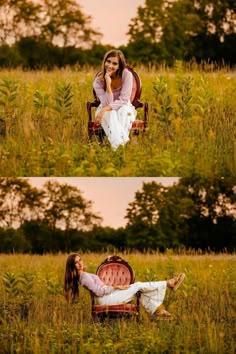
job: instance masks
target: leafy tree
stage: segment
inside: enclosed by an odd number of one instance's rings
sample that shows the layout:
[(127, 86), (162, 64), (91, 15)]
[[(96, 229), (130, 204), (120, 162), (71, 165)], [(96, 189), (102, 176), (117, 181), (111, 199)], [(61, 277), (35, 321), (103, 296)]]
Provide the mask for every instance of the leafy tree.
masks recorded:
[(44, 195), (44, 200), (45, 206), (44, 217), (54, 229), (57, 225), (65, 229), (72, 229), (76, 228), (80, 229), (89, 229), (101, 221), (100, 217), (91, 211), (92, 203), (91, 201), (86, 201), (82, 196), (81, 191), (77, 188), (68, 184), (62, 184), (56, 181), (49, 181), (45, 183), (43, 190), (45, 194)]
[(205, 249), (210, 248), (214, 250), (221, 250), (225, 248), (231, 251), (234, 249), (235, 245), (236, 211), (236, 182), (235, 178), (197, 178), (191, 177), (193, 178), (184, 178), (180, 180), (180, 184), (186, 188), (193, 202), (190, 215), (187, 221), (188, 227), (188, 233), (182, 234), (181, 239), (184, 244), (189, 247)]
[(70, 248), (70, 233), (75, 229), (87, 230), (91, 229), (96, 225), (100, 223), (101, 217), (95, 214), (91, 211), (92, 203), (91, 201), (86, 201), (82, 196), (81, 191), (77, 188), (73, 186), (66, 184), (61, 184), (55, 181), (48, 181), (44, 186), (44, 201), (45, 205), (44, 216), (48, 223), (52, 229), (61, 228), (65, 230), (66, 239), (67, 245), (66, 249), (69, 250)]
[(130, 48), (144, 45), (152, 54), (149, 60), (152, 62), (154, 61), (167, 59), (167, 61), (173, 60), (173, 58), (182, 58), (191, 45), (191, 37), (195, 35), (200, 21), (197, 15), (193, 13), (193, 8), (192, 1), (188, 0), (171, 1), (167, 0), (161, 0), (157, 1), (151, 0), (146, 0), (144, 6), (138, 7), (137, 16), (131, 20), (128, 33), (130, 37), (128, 48)]
[(12, 178), (0, 178), (0, 226), (8, 228), (15, 228), (20, 226), (25, 220), (36, 219), (42, 217), (42, 205), (41, 201), (42, 193), (35, 188), (30, 185), (28, 181), (20, 178)]
[(30, 252), (31, 248), (31, 243), (27, 241), (27, 240), (24, 233), (21, 229), (14, 229), (10, 228), (6, 229), (1, 229), (0, 227), (0, 240), (1, 238), (0, 247), (0, 253), (9, 253), (18, 252), (22, 253), (26, 252)]
[(91, 27), (91, 17), (83, 14), (80, 4), (75, 0), (43, 0), (39, 3), (29, 0), (0, 0), (0, 43), (5, 44), (11, 44), (17, 42), (23, 38), (35, 38), (43, 40), (51, 44), (56, 44), (64, 47), (75, 46), (79, 46), (83, 43), (89, 44), (93, 44), (94, 40), (100, 38), (101, 34)]
[(223, 178), (206, 178), (192, 177), (190, 178), (182, 178), (179, 183), (179, 185), (187, 189), (189, 195), (193, 201), (193, 205), (192, 216), (196, 216), (200, 218), (208, 217), (213, 221), (211, 222), (217, 223), (218, 219), (222, 217), (229, 216), (234, 220), (236, 220), (236, 182), (235, 178), (231, 177)]
[(38, 69), (47, 67), (48, 69), (52, 69), (56, 64), (59, 68), (62, 66), (63, 56), (62, 48), (53, 45), (40, 38), (34, 37), (24, 37), (17, 42), (14, 47), (22, 59), (23, 59), (21, 64), (23, 68)]
[[(166, 59), (170, 63), (175, 59), (190, 59), (194, 56), (201, 59), (209, 59), (209, 53), (211, 58), (216, 59), (221, 55), (224, 57), (224, 53), (223, 48), (228, 47), (228, 43), (234, 43), (236, 34), (236, 9), (235, 2), (231, 0), (220, 0), (216, 2), (209, 0), (195, 0), (194, 2), (190, 0), (146, 0), (144, 6), (139, 6), (137, 10), (137, 16), (130, 21), (128, 34), (130, 38), (128, 46), (132, 59), (139, 58), (145, 61), (145, 52), (135, 52), (135, 48), (147, 48), (149, 55), (151, 53), (150, 62)], [(230, 60), (235, 61), (232, 55)]]
[(28, 251), (29, 252), (37, 254), (41, 254), (50, 252), (51, 253), (55, 253), (60, 251), (65, 253), (66, 249), (65, 231), (60, 229), (51, 229), (46, 221), (35, 220), (31, 220), (25, 222), (21, 227), (21, 232), (23, 233), (26, 240), (29, 246)]
[(129, 209), (128, 207), (126, 217), (128, 220), (128, 233), (127, 237), (128, 241), (128, 246), (132, 248), (136, 245), (139, 249), (144, 247), (146, 249), (151, 248), (164, 250), (167, 246), (173, 248), (179, 245), (179, 234), (184, 231), (184, 227), (186, 215), (186, 210), (192, 202), (186, 198), (184, 189), (179, 189), (175, 185), (171, 191), (169, 188), (154, 182), (150, 183), (144, 183), (142, 192), (136, 192), (135, 197), (135, 201), (129, 204)]
[(9, 43), (13, 43), (19, 40), (20, 38), (30, 36), (35, 36), (39, 34), (40, 30), (40, 13), (41, 5), (34, 2), (30, 0), (0, 0), (0, 43), (5, 44)]
[(232, 34), (236, 34), (236, 4), (234, 0), (220, 0), (216, 1), (208, 0), (194, 0), (194, 9), (196, 13), (201, 21), (201, 25), (199, 29), (198, 28), (199, 33), (205, 33), (208, 35), (215, 34), (222, 42), (226, 35)]
[(81, 5), (77, 1), (73, 0), (44, 0), (42, 4), (42, 16), (43, 20), (42, 29), (41, 35), (43, 39), (53, 44), (59, 44), (63, 47), (74, 46), (79, 46), (83, 43), (93, 43), (94, 38), (100, 38), (100, 33), (92, 29), (90, 25), (91, 21), (91, 17), (83, 14), (81, 10)]
[(15, 46), (10, 46), (5, 44), (1, 46), (0, 47), (0, 67), (8, 67), (15, 68), (20, 66), (24, 63), (24, 59), (21, 55), (18, 50)]
[[(218, 251), (224, 248), (231, 250), (235, 247), (236, 205), (236, 183), (235, 178), (206, 178), (193, 177), (180, 179), (179, 183), (167, 188), (155, 183), (155, 182), (144, 184), (142, 192), (136, 192), (135, 200), (129, 204), (126, 216), (128, 220), (127, 231), (127, 247), (142, 249), (153, 248), (158, 248), (163, 250), (167, 247), (175, 248), (184, 245), (188, 247), (205, 249), (209, 247)], [(223, 234), (224, 226), (226, 231)]]
[(160, 249), (160, 251), (164, 251), (167, 246), (165, 240), (164, 242), (159, 228), (159, 224), (152, 225), (148, 225), (141, 221), (133, 224), (129, 224), (126, 228), (126, 239), (127, 237), (126, 248), (129, 250), (137, 250), (141, 252)]
[(147, 225), (151, 225), (156, 224), (159, 218), (159, 211), (164, 200), (164, 195), (167, 191), (167, 187), (165, 187), (161, 184), (154, 182), (149, 183), (143, 183), (143, 190), (135, 192), (135, 201), (130, 203), (129, 204), (129, 208), (127, 208), (127, 213), (125, 217), (128, 219), (128, 225), (134, 224), (142, 222)]
[(168, 3), (164, 0), (154, 1), (156, 0), (146, 0), (144, 6), (139, 6), (137, 9), (137, 15), (135, 18), (131, 19), (131, 23), (129, 25), (129, 30), (127, 34), (130, 36), (130, 42), (137, 42), (141, 39), (146, 39), (151, 44), (157, 43), (161, 40), (163, 28), (162, 24), (164, 19), (164, 14), (165, 16), (164, 9)]

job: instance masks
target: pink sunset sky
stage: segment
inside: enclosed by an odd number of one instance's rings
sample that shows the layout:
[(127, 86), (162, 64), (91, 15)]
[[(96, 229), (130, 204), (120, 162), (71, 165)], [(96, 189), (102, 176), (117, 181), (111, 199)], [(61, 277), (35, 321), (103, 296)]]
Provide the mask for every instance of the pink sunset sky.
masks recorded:
[(126, 34), (128, 31), (128, 25), (131, 19), (137, 16), (137, 7), (145, 5), (145, 0), (120, 0), (116, 1), (112, 0), (78, 0), (78, 3), (82, 5), (82, 10), (84, 14), (92, 16), (92, 24), (93, 28), (98, 30), (104, 34), (101, 40), (102, 44), (110, 44), (115, 46), (126, 45), (128, 40)]
[(30, 184), (40, 189), (47, 180), (55, 180), (61, 183), (66, 183), (77, 187), (82, 193), (83, 199), (90, 200), (93, 202), (92, 207), (92, 211), (98, 213), (103, 219), (102, 226), (109, 226), (114, 228), (123, 227), (126, 225), (127, 220), (124, 218), (129, 202), (134, 201), (135, 196), (135, 192), (143, 190), (142, 189), (143, 182), (148, 182), (155, 181), (166, 186), (171, 185), (175, 182), (179, 182), (177, 177), (167, 177), (163, 178), (155, 177), (53, 177), (49, 178), (45, 177), (31, 177), (26, 179), (30, 182)]

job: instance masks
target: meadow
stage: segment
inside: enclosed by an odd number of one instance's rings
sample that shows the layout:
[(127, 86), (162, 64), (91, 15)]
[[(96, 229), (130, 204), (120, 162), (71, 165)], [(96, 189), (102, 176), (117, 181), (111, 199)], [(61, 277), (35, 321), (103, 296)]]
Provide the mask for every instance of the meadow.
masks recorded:
[[(88, 141), (86, 102), (93, 100), (92, 84), (97, 68), (76, 68), (55, 69), (49, 72), (45, 71), (0, 70), (0, 176), (7, 176), (158, 176), (191, 176), (195, 174), (203, 176), (233, 176), (236, 172), (235, 138), (236, 134), (236, 72), (227, 68), (216, 69), (206, 65), (188, 68), (178, 61), (173, 69), (162, 67), (135, 67), (142, 80), (142, 102), (149, 102), (149, 124), (146, 133), (138, 136), (131, 136), (130, 142), (125, 146), (113, 151), (106, 142), (101, 146), (97, 140)], [(138, 118), (142, 120), (143, 114), (142, 109), (138, 109)]]
[[(164, 280), (182, 271), (186, 272), (187, 278), (176, 293), (168, 291), (164, 303), (168, 310), (176, 316), (176, 320), (171, 322), (157, 320), (142, 310), (140, 321), (133, 319), (124, 319), (92, 323), (90, 316), (90, 296), (87, 290), (80, 288), (80, 299), (77, 303), (69, 305), (64, 300), (62, 288), (65, 262), (67, 255), (62, 254), (54, 255), (27, 255), (17, 254), (0, 256), (0, 353), (40, 353), (44, 354), (75, 353), (212, 353), (235, 353), (235, 301), (236, 289), (235, 264), (236, 258), (234, 254), (174, 254), (169, 251), (165, 254), (154, 253), (150, 254), (128, 253), (121, 255), (130, 262), (136, 273), (136, 279), (141, 281)], [(108, 255), (104, 253), (87, 253), (82, 255), (89, 272), (94, 272), (99, 264)]]

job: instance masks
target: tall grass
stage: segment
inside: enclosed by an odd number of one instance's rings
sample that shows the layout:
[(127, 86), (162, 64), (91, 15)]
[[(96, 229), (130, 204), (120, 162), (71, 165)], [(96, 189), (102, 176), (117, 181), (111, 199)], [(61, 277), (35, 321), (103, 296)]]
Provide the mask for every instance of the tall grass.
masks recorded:
[[(106, 142), (103, 147), (96, 141), (88, 142), (86, 102), (93, 99), (92, 92), (92, 83), (96, 70), (91, 68), (54, 70), (50, 72), (42, 71), (31, 72), (16, 70), (0, 71), (0, 119), (4, 120), (6, 125), (6, 137), (0, 135), (0, 176), (119, 176), (190, 176), (197, 173), (203, 176), (235, 175), (236, 167), (235, 145), (236, 123), (236, 79), (235, 72), (224, 69), (204, 71), (195, 67), (188, 70), (180, 63), (176, 63), (175, 69), (157, 68), (136, 68), (142, 80), (143, 86), (142, 101), (148, 101), (150, 108), (148, 129), (145, 134), (137, 137), (133, 136), (128, 144), (114, 152)], [(144, 112), (139, 108), (137, 117), (142, 118)]]
[[(42, 256), (30, 255), (0, 255), (0, 302), (1, 310), (0, 353), (7, 353), (140, 353), (235, 353), (235, 259), (235, 255), (222, 254), (218, 255), (210, 254), (206, 255), (188, 254), (176, 255), (169, 253), (164, 255), (131, 253), (123, 255), (133, 267), (136, 273), (136, 280), (145, 281), (166, 279), (181, 271), (185, 272), (187, 276), (186, 280), (176, 293), (168, 291), (164, 302), (168, 310), (177, 316), (177, 320), (173, 322), (158, 321), (142, 310), (139, 323), (132, 319), (107, 321), (100, 323), (92, 323), (90, 317), (90, 297), (88, 291), (80, 289), (80, 301), (73, 305), (68, 305), (63, 298), (62, 285), (66, 255), (46, 255)], [(108, 255), (88, 253), (83, 255), (88, 271), (94, 272), (99, 264)]]

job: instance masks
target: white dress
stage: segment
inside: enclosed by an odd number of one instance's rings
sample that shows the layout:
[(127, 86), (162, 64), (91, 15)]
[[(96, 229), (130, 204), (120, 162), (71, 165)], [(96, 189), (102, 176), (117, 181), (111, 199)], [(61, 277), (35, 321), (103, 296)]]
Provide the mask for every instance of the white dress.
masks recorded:
[(117, 290), (107, 295), (100, 297), (96, 297), (96, 303), (100, 305), (118, 305), (123, 303), (127, 303), (133, 300), (136, 293), (140, 290), (141, 294), (140, 301), (148, 313), (153, 314), (159, 306), (163, 303), (166, 291), (167, 285), (167, 281), (158, 281), (156, 282), (136, 282), (133, 284), (131, 284), (129, 288), (124, 290)]
[(95, 115), (96, 116), (102, 107), (109, 105), (113, 109), (110, 111), (106, 111), (103, 117), (101, 124), (104, 130), (113, 149), (117, 149), (119, 145), (125, 145), (129, 140), (129, 135), (132, 124), (136, 117), (137, 113), (134, 106), (131, 103), (131, 97), (133, 97), (135, 90), (135, 81), (131, 72), (125, 67), (122, 74), (122, 85), (120, 88), (114, 89), (112, 93), (108, 93), (104, 91), (103, 85), (101, 81), (96, 76), (93, 86), (97, 96), (101, 103), (97, 109)]
[[(110, 143), (113, 149), (116, 150), (119, 145), (125, 145), (129, 140), (129, 135), (132, 125), (132, 123), (135, 119), (137, 113), (134, 106), (130, 102), (122, 106), (116, 110), (106, 111), (103, 117), (101, 124)], [(96, 116), (102, 107), (101, 104), (96, 111), (95, 116)]]

